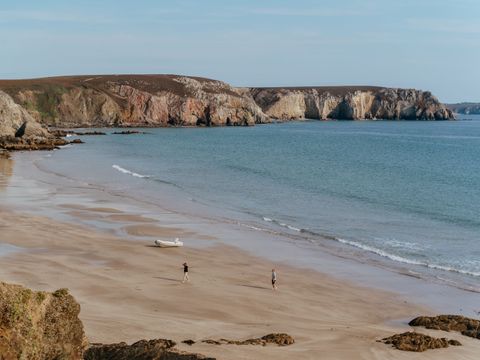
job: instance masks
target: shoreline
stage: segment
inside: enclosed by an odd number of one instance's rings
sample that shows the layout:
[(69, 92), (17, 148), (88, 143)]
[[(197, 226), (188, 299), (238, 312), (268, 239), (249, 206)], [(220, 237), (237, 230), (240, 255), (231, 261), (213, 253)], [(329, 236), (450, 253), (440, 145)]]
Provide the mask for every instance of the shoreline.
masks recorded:
[[(218, 211), (209, 213), (205, 212), (210, 204), (181, 202), (182, 211), (170, 206), (174, 201), (177, 206), (178, 191), (167, 195), (161, 205), (141, 199), (134, 195), (110, 190), (99, 185), (79, 182), (64, 175), (43, 169), (37, 162), (45, 156), (50, 158), (51, 154), (27, 153), (18, 153), (17, 172), (22, 176), (14, 181), (28, 181), (24, 184), (17, 185), (18, 191), (22, 192), (21, 188), (37, 188), (49, 195), (30, 194), (38, 199), (37, 204), (42, 207), (39, 213), (47, 212), (49, 217), (62, 221), (89, 226), (123, 238), (153, 242), (157, 234), (154, 223), (170, 226), (174, 224), (184, 229), (184, 233), (176, 233), (182, 238), (187, 236), (188, 246), (203, 247), (218, 243), (238, 247), (269, 260), (284, 262), (292, 266), (310, 269), (367, 287), (396, 293), (410, 302), (415, 302), (440, 312), (460, 314), (466, 316), (477, 316), (479, 309), (477, 304), (478, 290), (460, 285), (448, 279), (439, 279), (435, 276), (426, 276), (410, 264), (401, 264), (326, 238), (321, 243), (301, 242), (295, 240), (304, 240), (293, 233), (280, 232), (267, 228), (257, 228), (257, 223), (244, 222), (219, 215)], [(109, 207), (133, 214), (151, 216), (151, 228), (137, 231), (133, 227), (113, 225), (112, 221), (102, 216), (86, 216), (81, 208), (96, 207), (98, 202)], [(191, 236), (200, 228), (208, 234), (202, 239)], [(32, 211), (29, 204), (30, 199), (28, 195), (22, 210)], [(77, 204), (70, 209), (61, 202), (73, 202)], [(185, 210), (185, 206), (200, 205), (196, 210)], [(51, 197), (60, 198), (62, 201), (52, 201)], [(451, 302), (451, 298), (462, 299), (457, 302)], [(168, 237), (175, 237), (171, 232)], [(19, 203), (17, 198), (14, 203)]]
[[(409, 328), (405, 322), (420, 314), (434, 314), (432, 310), (405, 300), (406, 295), (367, 286), (349, 275), (338, 272), (336, 276), (307, 267), (308, 261), (293, 266), (283, 252), (269, 258), (264, 256), (270, 245), (264, 243), (265, 248), (249, 245), (244, 251), (233, 245), (242, 237), (258, 237), (258, 232), (241, 229), (226, 229), (218, 224), (196, 219), (186, 219), (179, 215), (166, 211), (153, 218), (146, 208), (141, 214), (131, 203), (121, 208), (105, 196), (98, 198), (86, 198), (83, 190), (67, 186), (61, 191), (30, 189), (31, 193), (25, 191), (32, 181), (45, 181), (38, 178), (20, 180), (12, 169), (11, 177), (1, 191), (12, 191), (8, 196), (19, 205), (5, 204), (0, 208), (0, 242), (19, 247), (18, 251), (3, 255), (0, 275), (4, 281), (17, 282), (35, 289), (48, 290), (67, 286), (82, 306), (81, 318), (86, 328), (87, 335), (92, 342), (131, 342), (144, 338), (171, 338), (178, 342), (188, 338), (199, 339), (221, 337), (236, 339), (264, 335), (270, 332), (287, 332), (296, 338), (297, 344), (287, 348), (219, 346), (200, 344), (189, 347), (181, 343), (180, 348), (224, 359), (263, 358), (269, 360), (296, 357), (316, 359), (319, 351), (331, 354), (333, 359), (365, 358), (403, 358), (406, 354), (374, 341)], [(424, 358), (446, 358), (463, 353), (468, 357), (480, 348), (475, 341), (449, 334), (465, 343), (463, 349), (446, 349), (441, 352), (426, 353)], [(152, 247), (150, 240), (156, 236), (172, 237), (179, 234), (190, 240), (187, 248), (166, 250)], [(181, 277), (180, 265), (187, 258), (192, 268), (192, 284), (179, 284)], [(279, 275), (279, 292), (273, 293), (269, 286), (269, 270), (275, 266)], [(323, 265), (345, 267), (351, 260), (325, 256)], [(65, 219), (56, 218), (50, 211), (61, 204), (68, 214)], [(37, 214), (29, 214), (33, 201), (41, 205)], [(279, 243), (275, 246), (285, 247), (292, 258), (291, 246)], [(26, 159), (14, 159), (22, 166), (29, 166)], [(392, 281), (392, 274), (385, 272), (383, 280)], [(219, 232), (218, 236), (212, 236), (212, 227)], [(38, 190), (46, 202), (39, 201), (39, 195)], [(439, 334), (421, 329), (423, 333)]]

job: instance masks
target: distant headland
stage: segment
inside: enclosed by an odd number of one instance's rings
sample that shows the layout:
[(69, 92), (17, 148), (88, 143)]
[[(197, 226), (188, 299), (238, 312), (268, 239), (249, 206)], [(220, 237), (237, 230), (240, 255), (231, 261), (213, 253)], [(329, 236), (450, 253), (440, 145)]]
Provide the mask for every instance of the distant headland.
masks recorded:
[(0, 122), (0, 147), (9, 142), (23, 143), (28, 137), (31, 144), (49, 137), (46, 128), (115, 127), (215, 126), (246, 126), (273, 122), (306, 119), (319, 119), (360, 120), (365, 119), (412, 120), (448, 120), (454, 118), (453, 112), (428, 91), (367, 86), (293, 87), (248, 88), (233, 87), (224, 82), (205, 78), (175, 75), (94, 75), (90, 76), (70, 76), (17, 80), (0, 80), (0, 108), (2, 115)]

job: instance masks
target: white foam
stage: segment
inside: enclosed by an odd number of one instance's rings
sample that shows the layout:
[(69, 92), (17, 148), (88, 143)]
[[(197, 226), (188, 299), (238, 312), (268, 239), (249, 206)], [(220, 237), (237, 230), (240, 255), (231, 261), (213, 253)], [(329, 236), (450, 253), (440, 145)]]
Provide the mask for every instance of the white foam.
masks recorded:
[(287, 225), (287, 228), (294, 231), (301, 232), (301, 229), (295, 227), (290, 225)]
[(480, 277), (480, 272), (469, 271), (452, 267), (429, 263), (414, 260), (405, 258), (397, 255), (391, 254), (387, 252), (377, 248), (367, 245), (362, 244), (358, 242), (337, 238), (336, 240), (341, 243), (349, 245), (375, 254), (389, 259), (394, 261), (413, 265), (417, 265), (426, 267), (432, 269), (458, 273), (476, 277)]
[(253, 230), (265, 232), (270, 232), (266, 229), (260, 228), (252, 225), (246, 224), (239, 222), (237, 222), (237, 224), (243, 227), (245, 227)]
[(263, 220), (267, 222), (272, 222), (282, 227), (288, 228), (288, 229), (293, 231), (300, 232), (303, 230), (299, 228), (293, 226), (279, 221), (268, 217), (263, 217)]
[(142, 178), (148, 178), (149, 176), (136, 173), (137, 172), (133, 172), (118, 165), (112, 165), (112, 169), (113, 168), (125, 174), (127, 174), (135, 177)]
[(412, 260), (396, 255), (391, 254), (384, 251), (371, 246), (362, 244), (358, 242), (337, 238), (337, 241), (352, 246), (374, 253), (383, 257), (386, 257), (392, 260), (399, 262), (416, 265), (427, 265), (423, 263), (418, 261)]

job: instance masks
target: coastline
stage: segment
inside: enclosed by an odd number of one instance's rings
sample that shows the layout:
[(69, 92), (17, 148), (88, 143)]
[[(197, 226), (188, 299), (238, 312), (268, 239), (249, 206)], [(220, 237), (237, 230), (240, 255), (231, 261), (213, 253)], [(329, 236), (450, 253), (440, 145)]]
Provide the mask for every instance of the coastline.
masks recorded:
[[(138, 195), (136, 191), (131, 193), (70, 177), (64, 173), (53, 172), (41, 164), (49, 160), (55, 153), (26, 152), (16, 154), (10, 163), (15, 163), (15, 173), (12, 165), (10, 171), (15, 186), (10, 186), (10, 194), (1, 200), (20, 211), (49, 216), (54, 219), (95, 228), (123, 238), (144, 241), (151, 241), (164, 235), (164, 231), (158, 232), (157, 225), (181, 228), (182, 232), (175, 234), (186, 240), (189, 246), (200, 247), (222, 244), (234, 246), (275, 262), (283, 262), (293, 266), (311, 269), (367, 287), (394, 292), (410, 302), (415, 302), (439, 312), (474, 316), (478, 315), (478, 287), (470, 287), (466, 282), (456, 282), (454, 277), (440, 279), (441, 273), (430, 276), (423, 271), (423, 267), (409, 263), (400, 263), (328, 237), (322, 238), (314, 242), (287, 228), (266, 227), (251, 217), (244, 217), (239, 213), (223, 208), (215, 209), (213, 204), (200, 201), (184, 191), (166, 183), (161, 189), (161, 196), (151, 199)], [(118, 212), (146, 216), (153, 219), (139, 229), (136, 223), (116, 223), (111, 221), (110, 216), (121, 218), (121, 214), (104, 216), (100, 213), (93, 216), (82, 210), (98, 207), (116, 208)], [(209, 235), (201, 237), (195, 234), (200, 230)], [(56, 154), (71, 158), (67, 151)], [(31, 198), (35, 199), (35, 210), (31, 205)], [(174, 237), (174, 233), (168, 233), (167, 237)], [(451, 301), (452, 297), (460, 301)]]
[[(429, 285), (424, 281), (327, 254), (320, 260), (322, 273), (312, 265), (312, 259), (297, 259), (305, 253), (295, 249), (285, 241), (277, 242), (273, 253), (271, 239), (257, 231), (188, 217), (165, 210), (143, 208), (142, 212), (130, 203), (119, 207), (118, 199), (106, 193), (95, 196), (97, 190), (72, 186), (67, 183), (54, 189), (34, 171), (30, 179), (17, 177), (12, 163), (9, 179), (3, 181), (1, 186), (13, 202), (2, 205), (0, 242), (18, 247), (13, 253), (3, 254), (1, 276), (3, 281), (17, 282), (36, 289), (51, 290), (67, 286), (82, 306), (81, 317), (91, 342), (135, 341), (141, 338), (172, 338), (176, 340), (226, 337), (235, 339), (263, 335), (270, 332), (286, 332), (297, 338), (297, 344), (287, 348), (261, 348), (206, 345), (180, 346), (185, 350), (191, 350), (223, 359), (254, 358), (289, 358), (293, 355), (315, 359), (319, 351), (330, 354), (332, 358), (405, 358), (406, 354), (374, 341), (410, 328), (405, 323), (419, 314), (433, 314), (447, 305), (438, 302), (428, 309), (423, 295), (429, 291)], [(463, 353), (466, 359), (480, 349), (476, 342), (454, 334), (448, 335), (463, 342), (465, 347), (422, 354), (422, 359), (458, 356)], [(190, 247), (165, 251), (149, 246), (155, 236), (173, 237), (177, 235), (187, 239)], [(187, 258), (192, 268), (192, 284), (180, 285), (180, 265)], [(278, 268), (280, 290), (274, 294), (269, 287), (269, 272), (272, 267)], [(22, 167), (32, 166), (24, 156), (15, 156), (13, 161)], [(454, 290), (443, 287), (444, 301), (449, 301)], [(383, 285), (393, 282), (399, 287), (396, 292)], [(37, 214), (31, 214), (32, 202), (40, 206)], [(442, 336), (440, 332), (421, 330), (425, 333)], [(29, 188), (37, 182), (43, 183), (43, 187)], [(245, 252), (234, 246), (244, 245)], [(150, 217), (154, 211), (158, 217)]]

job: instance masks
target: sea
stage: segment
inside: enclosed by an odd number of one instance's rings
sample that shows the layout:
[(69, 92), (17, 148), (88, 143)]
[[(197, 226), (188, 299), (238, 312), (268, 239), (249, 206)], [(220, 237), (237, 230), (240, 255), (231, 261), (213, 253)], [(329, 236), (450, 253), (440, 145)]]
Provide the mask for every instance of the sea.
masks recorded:
[(363, 254), (388, 267), (408, 267), (417, 273), (480, 292), (480, 115), (459, 116), (457, 121), (298, 121), (248, 127), (182, 128), (141, 129), (146, 134), (112, 135), (113, 129), (97, 129), (110, 135), (81, 137), (87, 144), (70, 146), (47, 157), (41, 164), (42, 169), (99, 188), (196, 216), (218, 218), (252, 228), (290, 236), (294, 244), (309, 244), (310, 249), (334, 243), (337, 248), (349, 249), (349, 255)]

